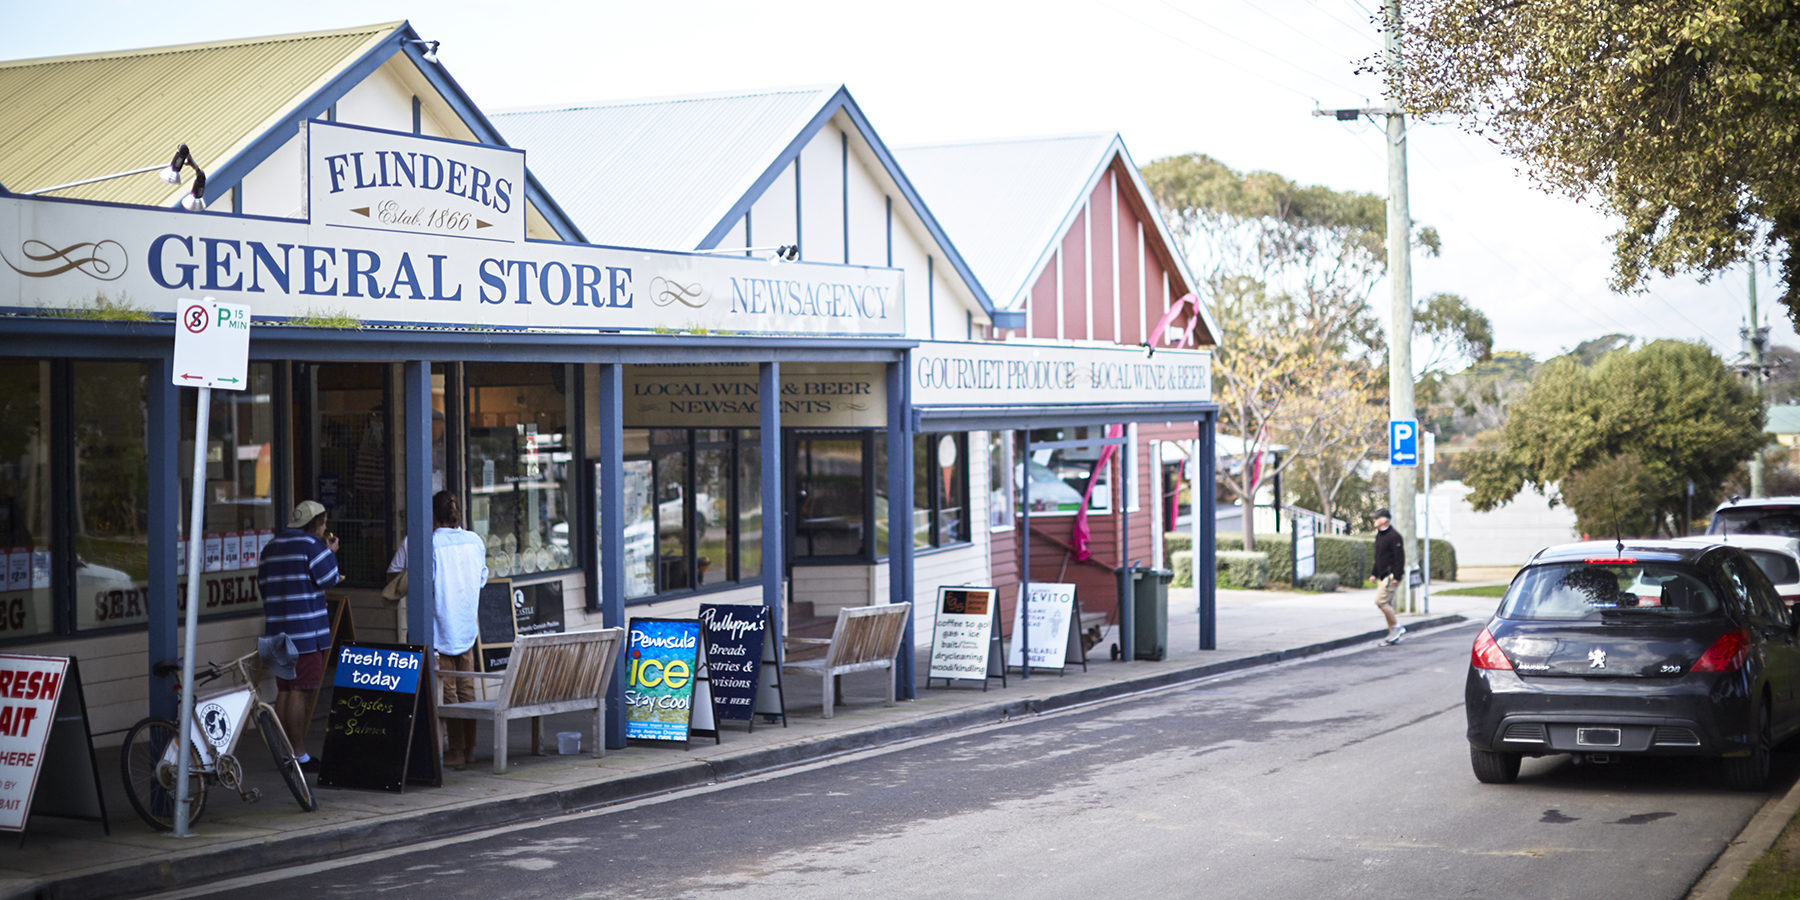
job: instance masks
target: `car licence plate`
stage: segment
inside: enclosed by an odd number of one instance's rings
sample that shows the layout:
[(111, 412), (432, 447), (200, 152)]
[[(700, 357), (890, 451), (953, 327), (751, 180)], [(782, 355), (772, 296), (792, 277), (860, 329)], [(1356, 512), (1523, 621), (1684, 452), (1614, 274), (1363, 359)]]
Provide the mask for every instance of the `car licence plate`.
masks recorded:
[(1617, 728), (1578, 728), (1576, 736), (1579, 745), (1616, 747), (1621, 744), (1621, 730)]

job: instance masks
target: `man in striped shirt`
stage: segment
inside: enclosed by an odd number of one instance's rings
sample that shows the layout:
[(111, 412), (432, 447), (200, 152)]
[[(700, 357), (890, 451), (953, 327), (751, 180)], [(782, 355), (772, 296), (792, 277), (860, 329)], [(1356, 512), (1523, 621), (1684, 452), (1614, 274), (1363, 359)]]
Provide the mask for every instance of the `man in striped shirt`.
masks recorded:
[(266, 635), (288, 634), (299, 653), (294, 680), (277, 678), (277, 713), (302, 768), (311, 772), (318, 767), (306, 750), (307, 711), (321, 684), (324, 654), (330, 647), (329, 617), (323, 591), (340, 581), (336, 552), (339, 540), (327, 531), (328, 514), (320, 503), (308, 500), (297, 505), (289, 519), (288, 529), (272, 539), (263, 551), (257, 577), (262, 594)]

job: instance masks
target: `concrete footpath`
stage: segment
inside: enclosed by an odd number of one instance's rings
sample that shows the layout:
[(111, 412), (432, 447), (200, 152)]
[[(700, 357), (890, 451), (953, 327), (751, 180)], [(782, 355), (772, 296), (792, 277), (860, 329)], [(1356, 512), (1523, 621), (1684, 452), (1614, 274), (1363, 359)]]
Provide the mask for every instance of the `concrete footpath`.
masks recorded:
[[(261, 802), (245, 803), (232, 791), (214, 784), (194, 836), (182, 841), (154, 832), (135, 816), (123, 794), (116, 750), (98, 751), (111, 836), (96, 822), (34, 818), (22, 845), (0, 849), (0, 897), (99, 898), (128, 896), (193, 885), (279, 866), (319, 861), (483, 828), (538, 819), (644, 796), (726, 780), (911, 739), (1022, 717), (1377, 640), (1385, 634), (1370, 589), (1323, 594), (1221, 590), (1218, 602), (1218, 650), (1198, 651), (1198, 618), (1191, 591), (1172, 593), (1168, 658), (1160, 661), (1114, 662), (1108, 652), (1118, 633), (1113, 627), (1091, 653), (1086, 672), (1077, 664), (1061, 673), (1039, 670), (1029, 679), (991, 680), (986, 691), (973, 681), (919, 690), (919, 699), (886, 708), (878, 672), (845, 677), (845, 703), (832, 719), (821, 718), (819, 685), (811, 679), (787, 682), (788, 725), (725, 723), (720, 744), (700, 738), (687, 749), (633, 745), (596, 760), (589, 756), (530, 755), (530, 725), (515, 722), (510, 733), (511, 763), (505, 776), (492, 774), (489, 751), (478, 749), (478, 763), (446, 772), (442, 788), (412, 787), (400, 794), (317, 789), (318, 812), (302, 813), (277, 775), (258, 736), (247, 734), (237, 749), (248, 783), (263, 790)], [(1498, 602), (1493, 598), (1433, 596), (1430, 614), (1403, 617), (1410, 630), (1485, 621)], [(543, 734), (553, 755), (556, 731), (584, 731), (584, 751), (591, 751), (591, 716), (573, 715), (546, 720)], [(919, 634), (921, 685), (931, 635)], [(322, 713), (310, 745), (318, 748), (323, 728)], [(492, 747), (485, 724), (476, 747)]]

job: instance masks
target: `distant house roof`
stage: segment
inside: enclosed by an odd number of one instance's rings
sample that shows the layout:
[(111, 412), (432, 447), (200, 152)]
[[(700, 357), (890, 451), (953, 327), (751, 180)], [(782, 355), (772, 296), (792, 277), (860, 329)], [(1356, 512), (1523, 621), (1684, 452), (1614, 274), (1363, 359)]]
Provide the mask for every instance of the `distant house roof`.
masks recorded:
[[(961, 247), (992, 296), (1005, 307), (1018, 308), (1104, 173), (1116, 162), (1135, 188), (1136, 197), (1130, 199), (1139, 216), (1156, 231), (1159, 258), (1184, 287), (1191, 291), (1196, 283), (1148, 188), (1117, 133), (1100, 133), (948, 143), (899, 148), (895, 154)], [(1220, 333), (1204, 303), (1200, 306), (1210, 337)]]
[(1779, 435), (1791, 435), (1800, 434), (1800, 404), (1778, 404), (1767, 407), (1767, 423), (1765, 427), (1766, 432)]
[(868, 146), (916, 214), (990, 318), (997, 312), (990, 296), (844, 87), (827, 85), (557, 105), (496, 112), (494, 118), (517, 144), (528, 149), (531, 165), (591, 240), (608, 245), (688, 250), (714, 248), (834, 114), (843, 113)]
[[(184, 142), (208, 177), (206, 198), (210, 204), (297, 134), (299, 121), (319, 116), (388, 60), (404, 52), (467, 129), (458, 139), (505, 146), (504, 140), (441, 65), (423, 60), (422, 40), (406, 21), (351, 28), (122, 51), (0, 62), (0, 92), (6, 114), (0, 117), (0, 188), (21, 193), (169, 161)], [(142, 205), (173, 206), (187, 190), (150, 175), (108, 180), (56, 192), (53, 196)], [(580, 233), (528, 175), (527, 195), (564, 239), (581, 240)]]

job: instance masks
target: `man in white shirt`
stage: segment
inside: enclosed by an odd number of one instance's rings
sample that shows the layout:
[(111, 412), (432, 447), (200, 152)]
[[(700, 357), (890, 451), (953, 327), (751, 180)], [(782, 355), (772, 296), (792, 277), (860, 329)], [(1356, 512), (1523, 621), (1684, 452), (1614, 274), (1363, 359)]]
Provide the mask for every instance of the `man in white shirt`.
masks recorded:
[[(460, 527), (460, 510), (455, 495), (448, 491), (440, 491), (433, 496), (433, 519), (434, 647), (438, 655), (437, 669), (469, 673), (476, 671), (479, 593), (488, 578), (485, 544), (479, 536)], [(474, 719), (446, 720), (448, 739), (443, 758), (444, 765), (460, 765), (472, 762), (475, 727)], [(471, 702), (476, 699), (473, 677), (443, 676), (442, 698), (445, 703)], [(407, 549), (404, 541), (389, 570), (398, 571), (405, 567)]]

